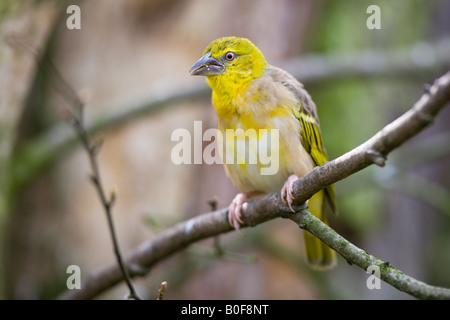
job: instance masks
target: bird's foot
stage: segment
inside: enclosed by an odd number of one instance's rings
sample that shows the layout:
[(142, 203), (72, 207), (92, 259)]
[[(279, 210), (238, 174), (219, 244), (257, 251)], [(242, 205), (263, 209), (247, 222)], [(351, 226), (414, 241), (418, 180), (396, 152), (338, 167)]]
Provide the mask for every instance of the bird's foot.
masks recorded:
[(259, 191), (253, 191), (255, 192), (245, 193), (238, 193), (228, 207), (228, 218), (229, 224), (237, 230), (239, 230), (240, 225), (244, 223), (242, 220), (241, 215), (241, 209), (244, 203), (251, 198), (260, 195), (264, 194), (263, 193)]
[(248, 198), (247, 197), (244, 193), (238, 193), (232, 201), (228, 208), (228, 218), (229, 224), (237, 230), (239, 230), (239, 227), (243, 222), (241, 218), (241, 209), (242, 205), (246, 202)]
[(283, 202), (283, 203), (287, 204), (292, 212), (296, 212), (295, 211), (292, 207), (293, 199), (294, 201), (293, 190), (293, 185), (295, 181), (299, 179), (299, 177), (293, 174), (289, 176), (281, 190), (281, 198)]

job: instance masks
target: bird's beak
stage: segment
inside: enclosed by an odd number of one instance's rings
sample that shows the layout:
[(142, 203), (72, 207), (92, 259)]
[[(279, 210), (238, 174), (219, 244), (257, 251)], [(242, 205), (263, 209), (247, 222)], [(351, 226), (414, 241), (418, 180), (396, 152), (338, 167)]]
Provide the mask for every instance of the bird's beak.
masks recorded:
[(197, 61), (194, 64), (189, 71), (191, 75), (200, 75), (205, 76), (214, 75), (218, 75), (223, 73), (225, 68), (223, 64), (222, 64), (214, 58), (212, 57), (210, 52), (209, 52), (204, 55)]

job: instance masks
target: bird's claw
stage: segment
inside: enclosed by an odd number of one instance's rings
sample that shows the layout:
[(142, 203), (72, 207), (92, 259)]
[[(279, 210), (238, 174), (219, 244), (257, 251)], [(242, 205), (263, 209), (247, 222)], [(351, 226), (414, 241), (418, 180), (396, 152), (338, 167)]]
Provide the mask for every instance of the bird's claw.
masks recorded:
[(243, 222), (241, 218), (241, 207), (247, 200), (246, 194), (240, 193), (235, 196), (235, 197), (231, 203), (228, 208), (228, 218), (229, 224), (237, 230), (239, 230), (240, 225), (244, 223)]
[(283, 202), (283, 203), (287, 204), (291, 211), (295, 213), (295, 211), (292, 206), (293, 200), (294, 202), (293, 189), (293, 185), (295, 181), (299, 179), (298, 176), (294, 175), (290, 175), (284, 184), (281, 190), (281, 198)]

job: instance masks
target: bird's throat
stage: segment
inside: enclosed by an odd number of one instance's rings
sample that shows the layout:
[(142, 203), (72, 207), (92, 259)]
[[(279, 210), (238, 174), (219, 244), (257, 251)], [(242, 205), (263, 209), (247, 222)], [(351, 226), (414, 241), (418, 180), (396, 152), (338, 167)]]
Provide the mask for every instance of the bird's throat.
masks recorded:
[(223, 81), (218, 77), (208, 77), (208, 82), (213, 90), (212, 95), (212, 103), (216, 111), (218, 117), (226, 121), (236, 117), (245, 113), (245, 106), (247, 98), (246, 92), (247, 92), (250, 85), (250, 81)]

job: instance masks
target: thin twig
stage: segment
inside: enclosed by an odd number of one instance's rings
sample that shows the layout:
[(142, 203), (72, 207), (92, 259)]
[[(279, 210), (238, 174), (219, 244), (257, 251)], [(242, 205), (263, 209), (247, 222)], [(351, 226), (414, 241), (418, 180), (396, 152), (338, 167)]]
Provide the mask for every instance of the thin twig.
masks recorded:
[(101, 179), (98, 165), (97, 156), (99, 149), (99, 145), (95, 144), (91, 144), (89, 137), (79, 121), (74, 121), (74, 126), (77, 131), (81, 141), (82, 141), (84, 147), (88, 154), (92, 172), (91, 179), (97, 191), (103, 207), (105, 211), (114, 251), (117, 261), (123, 275), (123, 277), (129, 289), (129, 298), (139, 300), (140, 299), (136, 292), (132, 283), (128, 269), (123, 261), (116, 234), (112, 214), (112, 207), (116, 197), (116, 193), (112, 191), (109, 200), (107, 197), (104, 190)]
[(67, 110), (70, 115), (69, 119), (73, 126), (81, 142), (88, 155), (90, 166), (92, 171), (91, 180), (95, 187), (99, 196), (102, 205), (105, 211), (114, 251), (116, 258), (124, 279), (129, 289), (129, 294), (128, 298), (132, 299), (141, 300), (134, 288), (128, 269), (123, 261), (117, 238), (114, 224), (112, 216), (112, 207), (116, 197), (116, 192), (112, 192), (108, 200), (101, 180), (97, 157), (99, 151), (102, 143), (98, 142), (94, 143), (84, 127), (83, 118), (84, 103), (79, 96), (62, 76), (48, 55), (44, 53), (42, 60), (47, 65), (50, 72), (56, 78), (50, 78), (56, 89), (69, 105), (71, 109)]
[[(220, 244), (220, 235), (218, 235), (214, 237), (214, 242), (213, 247), (214, 245), (215, 254), (218, 256), (222, 256), (224, 253), (224, 251)], [(208, 205), (210, 206), (211, 211), (216, 211), (217, 209), (217, 199), (214, 198), (214, 199), (208, 201)]]

